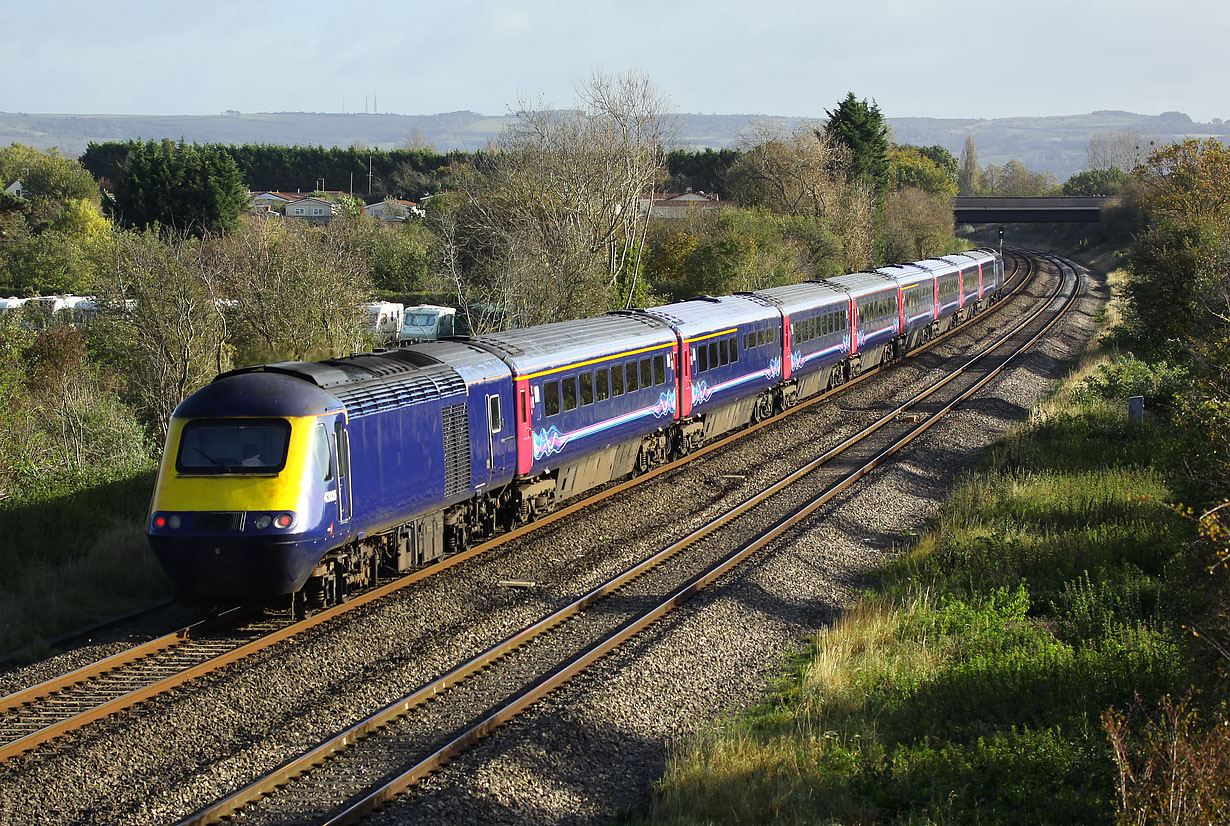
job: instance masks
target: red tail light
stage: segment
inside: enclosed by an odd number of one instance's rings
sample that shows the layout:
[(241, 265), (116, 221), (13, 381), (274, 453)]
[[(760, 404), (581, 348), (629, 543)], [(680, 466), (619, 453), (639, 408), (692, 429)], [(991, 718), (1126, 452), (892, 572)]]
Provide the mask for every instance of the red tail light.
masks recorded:
[(153, 521), (155, 527), (162, 528), (166, 526), (167, 521), (165, 517), (161, 515), (156, 515)]
[(284, 529), (290, 527), (293, 520), (291, 514), (279, 514), (274, 520), (274, 525), (278, 528)]

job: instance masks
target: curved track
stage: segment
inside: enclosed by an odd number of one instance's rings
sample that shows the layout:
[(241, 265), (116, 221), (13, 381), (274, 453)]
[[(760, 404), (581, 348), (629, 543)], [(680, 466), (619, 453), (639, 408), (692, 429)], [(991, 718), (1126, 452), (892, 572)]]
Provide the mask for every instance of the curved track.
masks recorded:
[[(565, 518), (600, 501), (661, 476), (762, 429), (846, 391), (850, 387), (880, 374), (884, 368), (875, 368), (833, 390), (808, 399), (784, 413), (707, 445), (685, 458), (628, 481), (611, 486), (539, 520), (434, 565), (379, 586), (351, 600), (297, 622), (267, 617), (229, 627), (216, 623), (198, 623), (61, 676), (0, 699), (0, 762), (238, 661), (424, 579)], [(1016, 265), (1007, 282), (1017, 281), (1007, 296), (987, 311), (911, 353), (906, 358), (923, 353), (1002, 308), (1030, 281), (1034, 272), (1031, 258), (1008, 252)]]
[(1080, 277), (1076, 269), (1058, 262), (1063, 278), (1053, 297), (994, 344), (845, 441), (681, 539), (432, 682), (389, 705), (186, 820), (183, 824), (213, 823), (225, 818), (237, 823), (275, 823), (286, 822), (351, 823), (396, 796), (646, 628), (836, 498), (998, 376), (1010, 362), (1033, 345), (1062, 318), (1080, 293)]

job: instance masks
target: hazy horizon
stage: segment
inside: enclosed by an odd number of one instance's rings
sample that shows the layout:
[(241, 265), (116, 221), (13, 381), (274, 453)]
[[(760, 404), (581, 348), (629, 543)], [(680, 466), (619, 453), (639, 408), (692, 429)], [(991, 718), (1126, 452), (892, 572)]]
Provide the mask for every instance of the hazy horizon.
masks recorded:
[[(643, 0), (604, 0), (579, 7), (556, 0), (517, 3), (465, 0), (446, 6), (417, 2), (372, 6), (349, 2), (303, 0), (292, 7), (221, 0), (204, 13), (150, 0), (118, 0), (110, 5), (74, 0), (48, 0), (37, 4), (9, 4), (0, 46), (20, 61), (24, 78), (0, 92), (0, 111), (20, 113), (179, 116), (282, 112), (427, 114), (469, 111), (495, 117), (515, 111), (520, 100), (566, 108), (591, 70), (645, 72), (677, 112), (819, 118), (848, 92), (877, 101), (886, 116), (979, 119), (1038, 117), (1109, 110), (1152, 113), (1182, 111), (1199, 123), (1230, 116), (1222, 91), (1230, 85), (1230, 65), (1221, 57), (1230, 8), (1210, 0), (1187, 0), (1164, 15), (1142, 0), (1067, 2), (1047, 0), (1011, 9), (968, 0), (877, 0), (848, 7), (769, 0), (750, 8), (733, 0), (656, 4)], [(1008, 35), (1031, 51), (1024, 63)], [(1169, 45), (1182, 43), (1180, 61)]]

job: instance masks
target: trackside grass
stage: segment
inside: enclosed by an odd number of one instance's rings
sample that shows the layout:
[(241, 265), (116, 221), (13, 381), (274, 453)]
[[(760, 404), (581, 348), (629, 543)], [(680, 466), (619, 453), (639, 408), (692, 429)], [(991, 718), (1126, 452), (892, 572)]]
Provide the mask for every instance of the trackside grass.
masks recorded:
[(88, 479), (68, 478), (54, 479), (0, 505), (0, 561), (7, 575), (0, 582), (0, 654), (19, 650), (29, 659), (46, 654), (45, 640), (99, 620), (109, 618), (168, 594), (169, 586), (149, 548), (144, 532), (144, 521), (153, 485), (153, 470), (143, 463), (129, 467), (101, 468)]
[(1106, 356), (1095, 355), (1032, 420), (998, 443), (985, 467), (960, 486), (917, 544), (883, 573), (881, 585), (792, 660), (791, 672), (761, 706), (702, 737), (672, 758), (643, 822), (658, 824), (1025, 824), (1114, 822), (1118, 794), (1116, 766), (1101, 717), (1108, 708), (1155, 707), (1161, 696), (1183, 694), (1200, 673), (1198, 645), (1183, 628), (1197, 599), (1190, 584), (1202, 576), (1199, 562), (1186, 556), (1193, 531), (1168, 505), (1176, 498), (1156, 459), (1168, 449), (1165, 427), (1126, 421), (1122, 401), (1108, 402), (1097, 384), (1115, 373)]

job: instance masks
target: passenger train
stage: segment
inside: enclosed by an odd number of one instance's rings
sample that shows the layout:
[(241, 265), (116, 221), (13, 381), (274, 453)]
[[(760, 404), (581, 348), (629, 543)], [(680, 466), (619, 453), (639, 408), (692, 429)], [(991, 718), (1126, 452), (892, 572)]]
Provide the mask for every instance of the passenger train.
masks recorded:
[(501, 529), (533, 520), (586, 490), (679, 457), (733, 429), (763, 419), (905, 353), (981, 312), (1002, 296), (1003, 262), (992, 250), (975, 251), (816, 281), (718, 297), (705, 296), (661, 306), (474, 337), (460, 337), (325, 361), (269, 364), (226, 372), (182, 402), (173, 413), (151, 507), (147, 533), (154, 552), (181, 595), (265, 599), (281, 595), (330, 605), (385, 573), (403, 572), (468, 547)]

